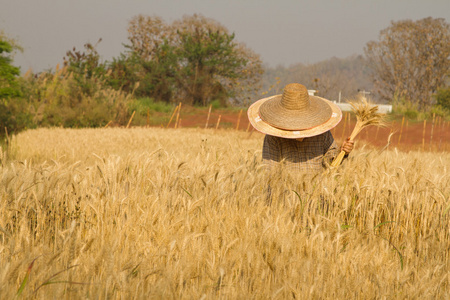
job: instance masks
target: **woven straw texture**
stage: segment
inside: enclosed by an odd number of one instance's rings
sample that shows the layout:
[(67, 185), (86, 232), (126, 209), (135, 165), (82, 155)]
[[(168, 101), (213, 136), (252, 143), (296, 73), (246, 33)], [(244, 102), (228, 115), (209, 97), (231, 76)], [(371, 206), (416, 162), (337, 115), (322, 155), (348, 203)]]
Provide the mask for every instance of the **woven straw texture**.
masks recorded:
[(301, 138), (315, 136), (325, 132), (335, 127), (342, 120), (342, 113), (339, 107), (330, 101), (320, 97), (314, 96), (309, 96), (309, 101), (305, 101), (304, 94), (299, 96), (297, 95), (292, 96), (290, 90), (286, 96), (287, 85), (283, 95), (276, 95), (259, 100), (251, 105), (248, 110), (248, 117), (250, 122), (255, 129), (265, 134), (286, 138)]
[(306, 87), (300, 84), (288, 84), (284, 89), (283, 94), (268, 101), (261, 105), (259, 113), (262, 120), (276, 128), (287, 130), (301, 130), (310, 129), (324, 123), (330, 119), (332, 112), (331, 107), (319, 97), (309, 96)]

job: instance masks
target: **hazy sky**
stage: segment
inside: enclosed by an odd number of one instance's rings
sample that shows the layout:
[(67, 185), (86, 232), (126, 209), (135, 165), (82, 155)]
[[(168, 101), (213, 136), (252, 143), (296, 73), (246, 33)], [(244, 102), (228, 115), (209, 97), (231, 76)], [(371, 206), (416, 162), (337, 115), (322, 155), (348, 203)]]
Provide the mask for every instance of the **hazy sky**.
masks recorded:
[(104, 60), (109, 60), (124, 51), (123, 43), (127, 43), (127, 24), (132, 17), (139, 14), (160, 16), (169, 23), (183, 16), (198, 13), (218, 21), (236, 35), (236, 40), (244, 43), (261, 56), (263, 62), (271, 66), (281, 65), (288, 66), (295, 63), (312, 63), (336, 56), (341, 58), (356, 54), (363, 54), (363, 48), (368, 41), (378, 39), (379, 32), (390, 25), (391, 21), (407, 19), (417, 20), (425, 17), (445, 18), (448, 23), (450, 19), (450, 0), (325, 0), (306, 1), (282, 0), (269, 1), (265, 0), (124, 0), (0, 0), (0, 27), (9, 37), (16, 38), (24, 48), (24, 52), (16, 55), (14, 62), (24, 72), (31, 67), (36, 72), (55, 67), (57, 63), (61, 63), (66, 51), (74, 46), (81, 51), (86, 42), (95, 43), (99, 38), (103, 39), (97, 49)]

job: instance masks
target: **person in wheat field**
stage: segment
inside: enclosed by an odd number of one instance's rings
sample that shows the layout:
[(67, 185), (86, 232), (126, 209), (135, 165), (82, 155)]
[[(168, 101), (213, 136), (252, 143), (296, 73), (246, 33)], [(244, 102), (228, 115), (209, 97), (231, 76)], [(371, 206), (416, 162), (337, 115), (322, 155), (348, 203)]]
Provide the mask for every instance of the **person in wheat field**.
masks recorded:
[(249, 107), (248, 112), (249, 121), (255, 129), (265, 134), (262, 153), (263, 161), (271, 167), (284, 163), (287, 169), (293, 170), (308, 174), (316, 174), (324, 170), (342, 150), (348, 155), (353, 149), (354, 144), (348, 138), (339, 149), (330, 131), (342, 120), (342, 113), (339, 107), (330, 101), (320, 97), (309, 95), (307, 88), (299, 83), (292, 83), (285, 86), (282, 94), (258, 100)]

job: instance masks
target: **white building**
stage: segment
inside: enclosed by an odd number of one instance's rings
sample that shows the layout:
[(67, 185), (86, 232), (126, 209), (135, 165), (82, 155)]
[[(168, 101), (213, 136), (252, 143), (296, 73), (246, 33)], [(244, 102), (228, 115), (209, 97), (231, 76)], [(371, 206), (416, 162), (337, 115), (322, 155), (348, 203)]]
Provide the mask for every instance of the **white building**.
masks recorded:
[[(378, 108), (378, 110), (377, 112), (384, 114), (391, 113), (392, 111), (392, 105), (387, 105), (377, 104)], [(333, 101), (342, 111), (352, 111), (351, 106), (350, 104)], [(311, 96), (314, 96), (317, 91), (315, 90), (308, 90), (308, 94)], [(367, 93), (364, 91), (365, 94), (369, 94)], [(340, 99), (340, 94), (339, 97)]]
[[(392, 111), (392, 105), (388, 105), (376, 104), (378, 107), (378, 112), (381, 113), (385, 114), (393, 112)], [(351, 111), (351, 105), (348, 103), (337, 103), (336, 101), (332, 101), (343, 111)]]

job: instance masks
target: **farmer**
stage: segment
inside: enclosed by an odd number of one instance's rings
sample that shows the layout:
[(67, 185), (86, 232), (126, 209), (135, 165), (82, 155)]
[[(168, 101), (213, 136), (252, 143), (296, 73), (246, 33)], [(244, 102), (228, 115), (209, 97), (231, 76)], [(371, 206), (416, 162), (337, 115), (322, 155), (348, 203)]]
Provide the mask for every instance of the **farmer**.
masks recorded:
[(321, 172), (338, 154), (341, 149), (348, 155), (353, 149), (353, 141), (347, 139), (339, 149), (330, 131), (339, 123), (342, 117), (342, 113), (338, 106), (328, 100), (318, 97), (309, 95), (305, 86), (296, 83), (286, 85), (282, 94), (262, 99), (252, 104), (248, 110), (248, 118), (255, 129), (265, 134), (262, 157), (264, 162), (270, 166), (274, 166), (284, 162), (287, 168), (293, 170), (312, 175)]

